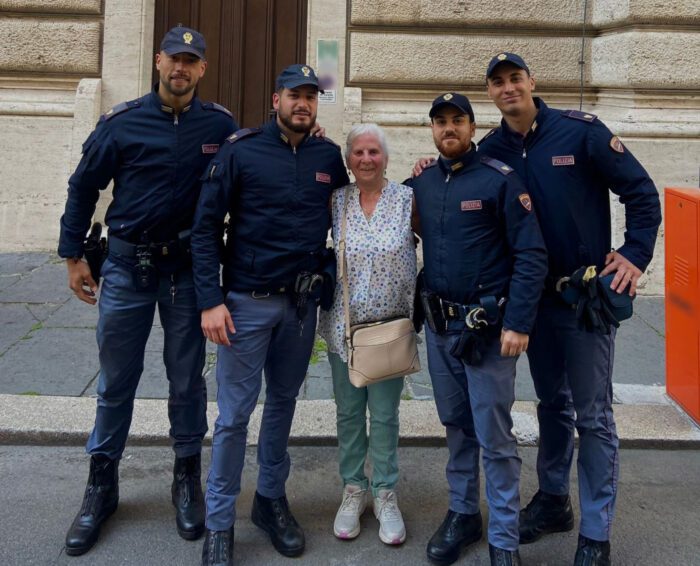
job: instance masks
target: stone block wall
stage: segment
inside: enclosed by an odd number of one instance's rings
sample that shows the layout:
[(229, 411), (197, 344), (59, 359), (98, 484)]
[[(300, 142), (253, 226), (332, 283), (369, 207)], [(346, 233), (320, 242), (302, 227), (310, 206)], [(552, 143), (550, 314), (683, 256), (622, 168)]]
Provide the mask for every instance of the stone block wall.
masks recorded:
[[(583, 58), (583, 110), (598, 114), (638, 157), (662, 191), (664, 186), (698, 186), (700, 147), (700, 67), (700, 13), (696, 0), (683, 0), (670, 4), (656, 0), (588, 0), (584, 16), (583, 0), (545, 0), (527, 3), (512, 1), (493, 3), (487, 0), (348, 0), (347, 23), (346, 79), (343, 134), (356, 122), (377, 122), (387, 130), (392, 153), (388, 173), (392, 178), (405, 179), (416, 156), (436, 154), (428, 127), (427, 113), (431, 99), (448, 89), (464, 92), (473, 102), (478, 127), (476, 140), (497, 124), (501, 116), (485, 94), (485, 67), (492, 56), (501, 51), (515, 51), (528, 61), (537, 85), (537, 91), (552, 107), (579, 108), (581, 68), (578, 61)], [(645, 293), (663, 294), (663, 226), (654, 259), (643, 282)], [(615, 245), (621, 243), (624, 230), (624, 210), (617, 203), (613, 208)]]
[[(58, 232), (58, 220), (65, 201), (66, 183), (73, 158), (73, 145), (82, 143), (89, 132), (84, 123), (94, 126), (99, 107), (99, 88), (89, 88), (90, 81), (99, 83), (102, 50), (103, 6), (101, 0), (0, 0), (0, 37), (4, 38), (0, 56), (0, 128), (3, 132), (0, 148), (0, 251), (16, 251), (24, 249), (55, 249)], [(76, 92), (83, 78), (88, 82), (83, 85), (91, 95), (78, 114), (76, 133)]]

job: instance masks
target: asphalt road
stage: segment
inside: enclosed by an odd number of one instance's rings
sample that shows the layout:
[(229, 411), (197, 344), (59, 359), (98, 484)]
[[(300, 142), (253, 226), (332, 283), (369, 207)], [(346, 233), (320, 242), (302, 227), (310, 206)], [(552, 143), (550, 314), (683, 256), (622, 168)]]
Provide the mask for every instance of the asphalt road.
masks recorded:
[[(121, 498), (119, 510), (108, 522), (96, 547), (83, 557), (67, 557), (62, 549), (65, 532), (78, 509), (87, 475), (87, 457), (75, 447), (0, 446), (0, 564), (7, 566), (50, 565), (198, 565), (202, 542), (187, 542), (177, 537), (169, 494), (172, 454), (167, 447), (128, 448), (121, 465)], [(250, 522), (249, 512), (255, 485), (255, 449), (248, 450), (236, 532), (235, 558), (238, 565), (300, 565), (321, 566), (359, 565), (404, 566), (426, 564), (425, 545), (446, 512), (446, 486), (443, 469), (448, 454), (444, 448), (400, 448), (401, 477), (397, 492), (408, 530), (408, 540), (402, 547), (387, 547), (377, 539), (377, 523), (369, 509), (362, 518), (363, 533), (353, 542), (335, 540), (331, 528), (342, 488), (336, 470), (336, 449), (331, 447), (292, 447), (293, 467), (287, 490), (293, 511), (306, 532), (307, 548), (302, 558), (286, 559), (275, 552), (265, 535)], [(624, 450), (621, 455), (621, 472), (615, 528), (612, 540), (614, 565), (700, 565), (700, 451)], [(524, 565), (572, 565), (576, 542), (576, 531), (551, 536), (531, 545), (520, 547)], [(523, 460), (522, 494), (525, 503), (535, 490), (534, 467), (536, 448), (520, 449)], [(488, 565), (488, 548), (485, 539), (464, 553), (458, 564)]]

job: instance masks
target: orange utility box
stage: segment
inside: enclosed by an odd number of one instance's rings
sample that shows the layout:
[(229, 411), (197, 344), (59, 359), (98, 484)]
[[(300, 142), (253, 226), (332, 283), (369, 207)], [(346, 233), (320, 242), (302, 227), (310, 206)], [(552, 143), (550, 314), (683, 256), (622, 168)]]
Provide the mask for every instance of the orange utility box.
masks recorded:
[(680, 188), (665, 188), (665, 272), (666, 354), (666, 391), (696, 422), (700, 423), (700, 280), (698, 271), (700, 260), (700, 189)]

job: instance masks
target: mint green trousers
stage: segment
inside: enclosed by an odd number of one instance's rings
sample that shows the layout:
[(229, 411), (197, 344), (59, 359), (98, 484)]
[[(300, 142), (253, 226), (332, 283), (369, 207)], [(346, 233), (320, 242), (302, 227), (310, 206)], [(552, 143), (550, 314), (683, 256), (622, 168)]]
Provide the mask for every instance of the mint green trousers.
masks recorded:
[[(371, 491), (375, 498), (382, 489), (393, 490), (399, 478), (397, 449), (399, 436), (399, 406), (403, 385), (403, 377), (383, 381), (364, 388), (357, 388), (350, 383), (347, 364), (337, 354), (329, 352), (328, 357), (331, 366), (335, 401), (337, 408), (337, 433), (339, 449), (339, 469), (344, 485), (356, 485), (368, 490), (370, 483), (365, 473), (365, 461), (368, 455), (372, 465)], [(369, 409), (369, 436), (367, 429), (366, 409)]]

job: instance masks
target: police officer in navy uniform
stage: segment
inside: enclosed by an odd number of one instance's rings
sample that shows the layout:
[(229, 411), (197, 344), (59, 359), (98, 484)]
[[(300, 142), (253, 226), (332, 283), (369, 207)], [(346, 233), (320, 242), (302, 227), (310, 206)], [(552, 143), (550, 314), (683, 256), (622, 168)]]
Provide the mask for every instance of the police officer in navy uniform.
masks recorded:
[(449, 512), (427, 546), (428, 559), (440, 565), (456, 562), (463, 547), (482, 539), (482, 520), (479, 508), (479, 452), (482, 456), (489, 509), (488, 535), (491, 564), (505, 565), (519, 564), (518, 544), (519, 480), (521, 462), (512, 430), (511, 408), (514, 402), (515, 365), (518, 355), (526, 350), (546, 272), (546, 252), (529, 196), (511, 167), (478, 153), (471, 141), (475, 131), (474, 114), (467, 97), (457, 93), (447, 93), (434, 99), (430, 113), (433, 138), (441, 156), (419, 176), (407, 182), (413, 186), (423, 239), (424, 269), (423, 307), (427, 316), (426, 335), (429, 368), (439, 417), (446, 428), (449, 457), (447, 475), (449, 486)]
[(58, 254), (66, 260), (70, 287), (79, 299), (95, 305), (99, 277), (94, 278), (83, 259), (84, 239), (100, 193), (113, 180), (113, 199), (106, 213), (109, 252), (101, 272), (103, 279), (99, 300), (98, 340), (100, 368), (95, 426), (86, 445), (91, 458), (90, 471), (83, 504), (66, 536), (66, 552), (70, 555), (84, 554), (96, 543), (101, 525), (116, 509), (118, 501), (118, 469), (131, 421), (135, 394), (143, 368), (145, 348), (157, 304), (164, 335), (163, 355), (169, 387), (168, 411), (175, 459), (172, 492), (178, 533), (185, 539), (198, 539), (204, 531), (204, 507), (200, 477), (200, 456), (202, 439), (206, 432), (206, 387), (202, 375), (205, 358), (205, 341), (200, 328), (189, 254), (189, 233), (199, 192), (199, 179), (219, 147), (237, 127), (229, 111), (217, 104), (201, 102), (194, 91), (206, 68), (204, 37), (195, 30), (179, 26), (166, 33), (155, 59), (160, 78), (152, 92), (138, 99), (119, 104), (102, 116), (84, 145), (82, 159), (69, 181), (67, 204), (62, 218)]
[[(585, 331), (576, 320), (576, 312), (563, 302), (556, 286), (581, 266), (595, 266), (600, 275), (614, 274), (610, 287), (618, 293), (635, 294), (639, 278), (651, 260), (661, 216), (657, 190), (644, 169), (619, 139), (594, 115), (573, 110), (562, 111), (549, 108), (540, 98), (533, 98), (534, 81), (524, 60), (514, 53), (500, 53), (490, 61), (487, 71), (488, 94), (504, 116), (500, 126), (492, 131), (479, 143), (479, 152), (505, 161), (524, 179), (538, 215), (549, 254), (549, 275), (527, 355), (539, 400), (538, 411), (540, 442), (537, 464), (539, 490), (521, 514), (520, 542), (530, 544), (546, 533), (573, 529), (573, 515), (569, 495), (569, 474), (574, 450), (574, 424), (579, 434), (578, 476), (581, 513), (579, 541), (575, 559), (576, 566), (610, 565), (610, 531), (614, 513), (619, 464), (618, 441), (612, 410), (612, 374), (615, 330), (606, 324), (597, 332)], [(623, 246), (612, 252), (609, 190), (618, 195), (625, 207), (626, 227)]]
[[(246, 445), (247, 424), (258, 398), (265, 369), (266, 393), (258, 444), (259, 473), (252, 511), (252, 522), (268, 533), (275, 548), (285, 556), (298, 556), (305, 548), (304, 533), (289, 509), (284, 487), (291, 468), (287, 445), (298, 392), (304, 380), (314, 341), (316, 322), (316, 305), (310, 293), (324, 265), (326, 237), (330, 221), (328, 205), (332, 190), (349, 182), (339, 148), (329, 140), (308, 136), (317, 114), (319, 83), (311, 66), (297, 64), (286, 68), (277, 78), (273, 102), (277, 117), (260, 128), (240, 130), (230, 137), (206, 171), (194, 223), (192, 245), (198, 306), (202, 311), (202, 328), (207, 338), (218, 344), (217, 374), (219, 415), (214, 430), (211, 467), (207, 481), (207, 533), (202, 556), (202, 565), (232, 564), (234, 525)], [(220, 286), (218, 245), (223, 235), (225, 215), (230, 215), (223, 261), (223, 291)]]

